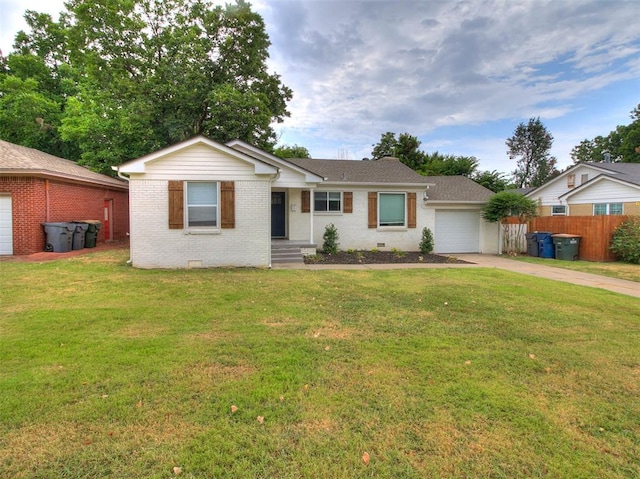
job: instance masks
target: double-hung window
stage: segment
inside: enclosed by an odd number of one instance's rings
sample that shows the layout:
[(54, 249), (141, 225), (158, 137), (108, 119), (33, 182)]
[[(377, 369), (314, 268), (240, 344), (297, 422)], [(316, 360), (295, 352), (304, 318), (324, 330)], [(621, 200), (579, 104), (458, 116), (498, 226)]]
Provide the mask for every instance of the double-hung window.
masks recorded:
[(219, 213), (218, 202), (218, 182), (186, 182), (186, 223), (187, 227), (201, 227), (216, 228), (220, 225), (218, 217)]
[(594, 204), (593, 211), (594, 215), (623, 215), (623, 207), (622, 203), (601, 203), (599, 204)]
[(378, 207), (379, 211), (378, 218), (378, 226), (388, 226), (403, 227), (407, 225), (406, 220), (406, 193), (381, 193), (378, 194)]
[(342, 201), (341, 192), (337, 191), (314, 191), (314, 212), (342, 212)]
[(551, 212), (552, 216), (565, 216), (566, 214), (566, 205), (553, 205), (551, 208)]

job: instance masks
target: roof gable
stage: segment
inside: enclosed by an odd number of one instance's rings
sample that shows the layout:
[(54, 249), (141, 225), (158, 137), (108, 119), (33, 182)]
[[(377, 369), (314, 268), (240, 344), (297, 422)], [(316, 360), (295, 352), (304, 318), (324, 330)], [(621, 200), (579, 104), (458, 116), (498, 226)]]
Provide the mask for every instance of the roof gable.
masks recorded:
[(175, 144), (122, 164), (114, 168), (119, 172), (128, 174), (145, 172), (146, 165), (169, 157), (184, 150), (201, 145), (248, 164), (252, 166), (255, 174), (275, 174), (279, 171), (277, 167), (239, 151), (200, 135), (185, 141)]
[(31, 148), (0, 140), (0, 174), (6, 175), (35, 176), (49, 177), (112, 187), (122, 189), (128, 189), (128, 184), (124, 181), (93, 171), (73, 161), (65, 159)]
[(587, 192), (588, 190), (604, 183), (613, 183), (620, 185), (617, 190), (619, 195), (623, 191), (627, 192), (627, 194), (636, 189), (640, 195), (640, 182), (635, 182), (627, 181), (627, 178), (623, 176), (619, 178), (605, 174), (602, 174), (577, 187), (570, 190), (558, 198), (567, 199), (576, 195)]
[(304, 175), (306, 182), (317, 183), (324, 181), (325, 178), (316, 174), (285, 159), (283, 159), (271, 154), (240, 140), (235, 140), (225, 143), (229, 147), (281, 168), (287, 168)]
[(640, 185), (640, 164), (636, 163), (606, 163), (582, 162), (572, 166), (553, 179), (538, 187), (533, 189), (525, 194), (525, 196), (532, 197), (540, 194), (540, 192), (562, 181), (566, 180), (567, 175), (571, 174), (581, 168), (586, 168), (598, 175), (587, 182), (574, 188), (565, 188), (569, 191), (559, 196), (564, 196), (572, 190), (584, 187), (596, 179), (600, 175), (606, 175), (613, 178), (633, 184)]

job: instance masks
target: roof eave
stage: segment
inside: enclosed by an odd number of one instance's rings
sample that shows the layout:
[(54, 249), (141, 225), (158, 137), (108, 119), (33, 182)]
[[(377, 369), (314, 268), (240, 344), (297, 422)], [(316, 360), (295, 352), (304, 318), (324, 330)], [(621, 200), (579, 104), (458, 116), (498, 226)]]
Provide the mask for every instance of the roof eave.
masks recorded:
[[(27, 177), (32, 176), (45, 178), (60, 179), (76, 183), (92, 184), (104, 187), (128, 190), (128, 184), (124, 182), (120, 184), (113, 183), (71, 175), (45, 170), (21, 169), (0, 169), (0, 176), (14, 176)], [(113, 179), (119, 183), (119, 180)]]
[(434, 184), (420, 183), (414, 183), (378, 182), (368, 182), (346, 181), (334, 181), (328, 180), (323, 183), (323, 185), (350, 186), (380, 186), (389, 187), (387, 186), (396, 187), (423, 188), (430, 186), (434, 186)]
[(425, 202), (428, 204), (435, 204), (433, 203), (442, 204), (473, 204), (482, 205), (486, 204), (489, 200), (437, 200), (429, 199)]

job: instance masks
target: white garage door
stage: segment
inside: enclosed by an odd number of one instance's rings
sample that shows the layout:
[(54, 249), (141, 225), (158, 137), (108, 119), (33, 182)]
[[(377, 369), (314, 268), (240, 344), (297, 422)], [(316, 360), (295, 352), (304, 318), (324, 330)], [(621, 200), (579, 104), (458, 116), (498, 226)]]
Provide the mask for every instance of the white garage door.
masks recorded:
[(0, 195), (0, 255), (13, 255), (12, 232), (12, 201), (11, 196)]
[(478, 211), (458, 210), (436, 210), (435, 229), (435, 233), (434, 237), (435, 241), (434, 251), (437, 253), (476, 253), (480, 251), (479, 241), (480, 229), (480, 214)]

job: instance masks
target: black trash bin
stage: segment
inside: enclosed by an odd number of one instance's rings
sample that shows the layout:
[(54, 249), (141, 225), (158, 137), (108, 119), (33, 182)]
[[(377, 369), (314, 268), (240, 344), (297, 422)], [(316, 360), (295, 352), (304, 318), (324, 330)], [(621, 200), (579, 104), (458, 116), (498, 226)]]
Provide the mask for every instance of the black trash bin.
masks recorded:
[(539, 257), (544, 258), (555, 258), (555, 252), (554, 245), (552, 237), (552, 233), (548, 232), (536, 232), (537, 237), (539, 250)]
[(552, 236), (555, 247), (555, 253), (556, 259), (574, 261), (579, 259), (579, 248), (581, 236), (568, 234), (557, 234)]
[(537, 235), (534, 231), (534, 233), (525, 233), (527, 245), (527, 255), (534, 257), (539, 257), (539, 249)]
[(83, 249), (85, 246), (85, 238), (87, 230), (88, 230), (89, 224), (82, 222), (73, 222), (72, 224), (76, 227), (73, 234), (72, 249), (75, 250)]
[(75, 224), (64, 222), (46, 222), (42, 224), (44, 228), (46, 236), (45, 247), (45, 251), (50, 252), (69, 252), (72, 248), (73, 235), (75, 228)]
[(85, 236), (85, 242), (84, 246), (87, 248), (92, 248), (96, 246), (97, 242), (97, 236), (101, 226), (101, 222), (97, 220), (83, 220), (82, 223), (86, 223), (88, 226)]

